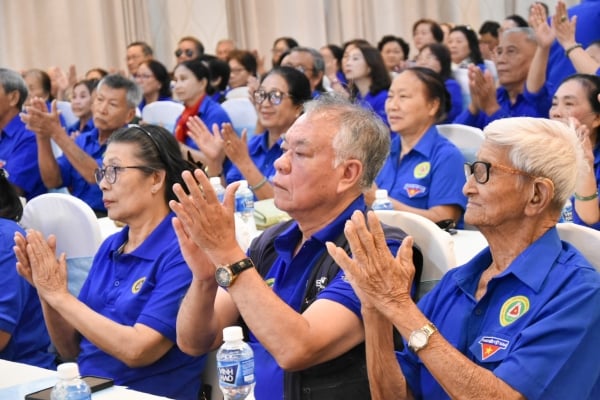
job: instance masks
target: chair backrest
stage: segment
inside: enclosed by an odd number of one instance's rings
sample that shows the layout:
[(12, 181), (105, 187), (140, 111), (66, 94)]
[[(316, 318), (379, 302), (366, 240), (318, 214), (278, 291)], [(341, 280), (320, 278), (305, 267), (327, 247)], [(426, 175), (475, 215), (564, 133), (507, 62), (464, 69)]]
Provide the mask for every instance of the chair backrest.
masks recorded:
[(255, 133), (255, 129), (257, 122), (257, 113), (254, 106), (247, 97), (245, 98), (234, 98), (224, 101), (221, 105), (228, 115), (232, 122), (232, 126), (238, 135), (240, 136), (244, 128), (247, 132), (247, 139), (250, 139)]
[(72, 110), (72, 107), (70, 102), (66, 101), (60, 101), (56, 101), (57, 108), (64, 120), (67, 126), (73, 125), (75, 123), (79, 120), (79, 118), (75, 116)]
[(424, 217), (410, 212), (391, 210), (378, 210), (374, 212), (382, 222), (390, 225), (398, 227), (409, 235), (413, 237), (415, 243), (420, 249), (423, 255), (423, 269), (421, 278), (421, 282), (436, 281), (440, 279), (449, 270), (456, 267), (456, 259), (454, 251), (454, 242), (450, 234), (438, 227), (435, 223)]
[(587, 227), (572, 223), (557, 223), (557, 229), (561, 240), (568, 242), (578, 249), (595, 268), (600, 272), (600, 231)]
[(167, 100), (168, 101), (159, 101), (153, 102), (145, 106), (141, 114), (141, 118), (145, 123), (158, 125), (163, 127), (173, 133), (176, 121), (182, 113), (185, 107), (181, 104), (176, 102)]
[(438, 132), (452, 142), (455, 146), (459, 148), (468, 163), (476, 160), (476, 154), (484, 140), (484, 136), (482, 130), (478, 128), (460, 124), (441, 124), (437, 126)]

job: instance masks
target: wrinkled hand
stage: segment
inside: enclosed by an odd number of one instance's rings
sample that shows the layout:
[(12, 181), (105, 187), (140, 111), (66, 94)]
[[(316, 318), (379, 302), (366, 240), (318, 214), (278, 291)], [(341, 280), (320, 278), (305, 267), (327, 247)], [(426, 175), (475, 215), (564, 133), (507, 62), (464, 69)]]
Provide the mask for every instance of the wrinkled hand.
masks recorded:
[(375, 307), (389, 319), (397, 310), (398, 305), (405, 304), (412, 301), (410, 295), (411, 287), (415, 272), (415, 268), (412, 259), (412, 249), (413, 241), (411, 237), (405, 238), (395, 258), (387, 246), (384, 233), (380, 223), (374, 212), (368, 211), (368, 227), (362, 212), (356, 210), (346, 225), (344, 231), (352, 252), (352, 259), (347, 255), (343, 249), (330, 242), (327, 243), (328, 252), (345, 273), (348, 280), (365, 306), (370, 307)]
[(547, 18), (544, 7), (538, 3), (533, 3), (530, 9), (529, 24), (535, 32), (536, 38), (539, 46), (543, 48), (549, 48), (552, 44), (554, 42), (555, 36), (553, 29), (548, 25)]
[(56, 66), (51, 68), (48, 72), (55, 84), (57, 89), (60, 91), (65, 91), (69, 86), (69, 80), (66, 74), (61, 68)]
[(224, 141), (222, 137), (217, 124), (213, 124), (212, 129), (212, 134), (202, 120), (198, 116), (193, 116), (187, 120), (188, 136), (195, 142), (198, 147), (200, 152), (205, 158), (202, 162), (210, 168), (217, 165), (222, 166), (225, 157), (224, 146)]
[(55, 129), (62, 129), (60, 123), (59, 112), (56, 105), (56, 100), (52, 101), (51, 110), (49, 113), (47, 110), (46, 102), (40, 98), (36, 97), (30, 100), (29, 105), (25, 107), (25, 112), (20, 113), (21, 120), (26, 124), (26, 128), (34, 132), (40, 137), (50, 139)]
[(577, 16), (574, 16), (569, 20), (565, 2), (559, 1), (556, 6), (555, 13), (551, 20), (552, 30), (553, 28), (557, 40), (564, 49), (568, 48), (575, 44), (576, 44), (575, 33)]
[(221, 132), (224, 142), (224, 150), (226, 155), (234, 164), (239, 165), (250, 160), (249, 150), (247, 144), (247, 135), (246, 130), (243, 130), (241, 139), (234, 130), (231, 124), (225, 122), (222, 126)]
[[(193, 174), (187, 170), (183, 172), (182, 177), (189, 190), (189, 196), (180, 184), (174, 184), (173, 190), (179, 202), (173, 200), (168, 203), (170, 207), (176, 215), (173, 225), (178, 231), (178, 235), (184, 239), (188, 239), (205, 252), (213, 265), (223, 264), (223, 258), (227, 259), (227, 254), (238, 247), (235, 235), (234, 213), (235, 205), (234, 195), (239, 183), (233, 183), (227, 187), (223, 204), (220, 203), (208, 179), (202, 170), (196, 169)], [(197, 267), (199, 275), (204, 273), (205, 264)], [(191, 253), (197, 252), (191, 245), (185, 250)], [(214, 267), (211, 272), (214, 274)], [(187, 240), (183, 243), (187, 245)]]
[(19, 232), (15, 232), (14, 239), (15, 245), (13, 249), (17, 259), (17, 262), (16, 266), (17, 272), (33, 286), (34, 285), (31, 268), (26, 248), (27, 246), (27, 241), (25, 237)]
[(192, 272), (193, 276), (200, 281), (213, 280), (214, 276), (215, 266), (210, 261), (208, 256), (192, 239), (185, 230), (181, 221), (179, 218), (173, 218), (172, 222), (184, 260)]
[(471, 106), (477, 111), (481, 111), (485, 113), (489, 116), (496, 112), (500, 107), (497, 101), (496, 94), (496, 90), (491, 72), (487, 71), (483, 72), (480, 68), (472, 64), (468, 66), (469, 85), (471, 97)]
[(581, 123), (577, 118), (573, 117), (569, 117), (567, 123), (570, 127), (574, 129), (581, 144), (583, 150), (586, 163), (593, 169), (594, 161), (594, 157), (592, 141), (590, 137), (591, 133), (590, 129), (586, 125)]

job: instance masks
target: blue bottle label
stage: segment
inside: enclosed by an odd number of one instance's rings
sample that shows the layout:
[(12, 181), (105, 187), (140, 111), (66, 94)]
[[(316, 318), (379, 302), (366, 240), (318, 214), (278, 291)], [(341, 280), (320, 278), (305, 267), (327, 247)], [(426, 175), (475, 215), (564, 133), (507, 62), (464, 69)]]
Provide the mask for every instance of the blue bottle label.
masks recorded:
[(219, 378), (220, 384), (225, 387), (227, 386), (232, 387), (242, 386), (252, 384), (254, 383), (254, 358), (247, 359), (237, 362), (229, 362), (227, 361), (219, 362), (218, 366)]
[(244, 197), (236, 197), (236, 211), (241, 212), (252, 210), (254, 207), (254, 202), (253, 197), (247, 196), (242, 196)]

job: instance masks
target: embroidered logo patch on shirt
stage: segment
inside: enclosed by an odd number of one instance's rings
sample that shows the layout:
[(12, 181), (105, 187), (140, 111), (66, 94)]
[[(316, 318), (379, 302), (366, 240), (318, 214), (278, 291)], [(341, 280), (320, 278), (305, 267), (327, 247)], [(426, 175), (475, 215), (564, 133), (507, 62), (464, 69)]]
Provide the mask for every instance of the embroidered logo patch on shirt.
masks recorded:
[(423, 185), (415, 184), (408, 183), (404, 185), (404, 189), (410, 198), (411, 198), (417, 195), (425, 192), (426, 188)]
[(270, 288), (272, 288), (274, 284), (275, 280), (274, 278), (268, 278), (270, 279), (266, 279), (265, 282)]
[(141, 289), (146, 279), (146, 277), (143, 277), (134, 282), (134, 283), (132, 286), (131, 291), (133, 294), (137, 294)]
[(489, 336), (485, 336), (480, 339), (479, 343), (481, 346), (481, 359), (482, 361), (487, 359), (495, 354), (500, 350), (504, 350), (509, 346), (509, 341), (500, 338)]
[(504, 327), (509, 325), (525, 314), (529, 310), (530, 306), (529, 299), (524, 296), (520, 295), (518, 296), (514, 296), (505, 301), (501, 309), (499, 318), (500, 320), (500, 324)]
[(414, 169), (413, 174), (415, 178), (420, 179), (424, 178), (425, 177), (429, 174), (431, 167), (431, 166), (430, 162), (426, 161), (418, 164)]

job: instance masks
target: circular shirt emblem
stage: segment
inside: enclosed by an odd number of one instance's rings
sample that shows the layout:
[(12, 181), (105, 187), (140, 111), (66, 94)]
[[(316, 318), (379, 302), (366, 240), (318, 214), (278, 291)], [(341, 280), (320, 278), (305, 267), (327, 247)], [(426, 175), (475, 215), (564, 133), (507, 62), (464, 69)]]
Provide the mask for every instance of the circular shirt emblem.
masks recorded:
[(146, 277), (145, 277), (138, 279), (132, 286), (131, 291), (133, 294), (137, 294), (141, 289), (146, 279)]
[(530, 307), (529, 299), (526, 297), (521, 295), (512, 297), (505, 301), (501, 308), (500, 315), (500, 324), (503, 326), (508, 326), (514, 322), (528, 311)]
[(417, 165), (414, 169), (413, 174), (415, 178), (420, 179), (424, 178), (425, 177), (429, 174), (431, 168), (431, 164), (430, 163), (426, 161), (427, 162), (422, 162)]

